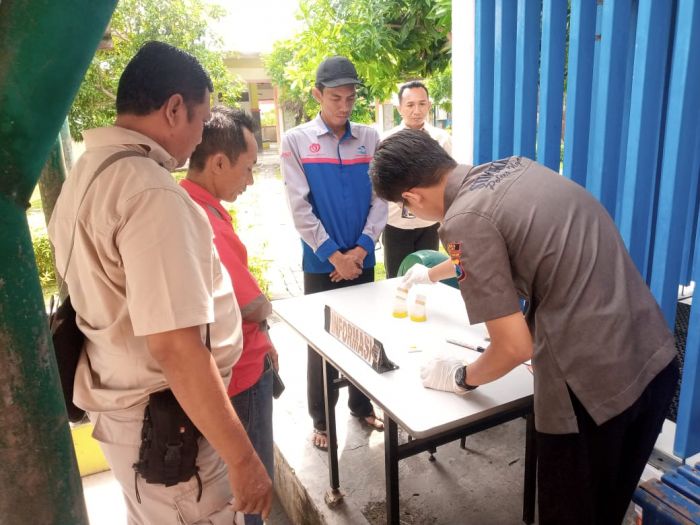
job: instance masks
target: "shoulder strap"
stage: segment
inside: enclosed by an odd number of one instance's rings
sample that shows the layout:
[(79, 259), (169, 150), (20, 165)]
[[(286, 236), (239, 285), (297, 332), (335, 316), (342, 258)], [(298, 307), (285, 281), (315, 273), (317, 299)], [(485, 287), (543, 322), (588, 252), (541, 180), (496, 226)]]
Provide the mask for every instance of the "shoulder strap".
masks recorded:
[(70, 245), (66, 265), (63, 272), (63, 276), (59, 293), (59, 298), (61, 297), (64, 290), (67, 275), (73, 251), (79, 213), (80, 209), (89, 190), (92, 184), (98, 176), (107, 168), (114, 163), (123, 158), (139, 156), (145, 156), (144, 154), (133, 150), (123, 150), (115, 153), (106, 158), (97, 169), (88, 183), (76, 210), (76, 214), (74, 226), (72, 233)]

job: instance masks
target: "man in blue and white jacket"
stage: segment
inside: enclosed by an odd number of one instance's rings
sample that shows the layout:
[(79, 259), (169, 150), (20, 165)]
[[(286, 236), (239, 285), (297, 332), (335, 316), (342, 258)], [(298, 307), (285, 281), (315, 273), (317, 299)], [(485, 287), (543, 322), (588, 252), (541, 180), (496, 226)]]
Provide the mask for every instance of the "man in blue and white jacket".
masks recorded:
[[(374, 246), (387, 221), (387, 203), (374, 195), (368, 173), (369, 165), (379, 140), (377, 131), (368, 126), (348, 121), (356, 99), (356, 85), (360, 83), (354, 66), (346, 57), (336, 56), (325, 59), (318, 67), (313, 95), (320, 105), (320, 113), (315, 119), (290, 130), (282, 139), (281, 164), (288, 198), (295, 226), (301, 237), (303, 248), (304, 294), (309, 294), (373, 281), (375, 261)], [(328, 445), (323, 394), (323, 359), (309, 347), (307, 378), (308, 409), (314, 425), (313, 445), (325, 451)], [(349, 390), (349, 408), (362, 424), (381, 430), (384, 424), (374, 412), (371, 401), (351, 384)], [(334, 406), (337, 401), (337, 390), (330, 401)]]

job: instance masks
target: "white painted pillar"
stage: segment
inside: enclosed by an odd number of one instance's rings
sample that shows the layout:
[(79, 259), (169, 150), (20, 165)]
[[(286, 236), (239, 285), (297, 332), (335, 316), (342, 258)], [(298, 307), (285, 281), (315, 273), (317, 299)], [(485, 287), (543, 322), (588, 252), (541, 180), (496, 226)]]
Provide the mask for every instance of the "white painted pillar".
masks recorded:
[(458, 0), (452, 2), (452, 129), (453, 157), (460, 163), (471, 164), (473, 160), (474, 96), (475, 38), (475, 0)]

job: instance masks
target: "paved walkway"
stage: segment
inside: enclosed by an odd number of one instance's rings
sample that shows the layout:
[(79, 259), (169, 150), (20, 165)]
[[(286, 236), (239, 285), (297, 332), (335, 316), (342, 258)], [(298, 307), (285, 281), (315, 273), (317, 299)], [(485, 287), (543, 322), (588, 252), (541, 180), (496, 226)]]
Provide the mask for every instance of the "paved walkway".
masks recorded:
[[(273, 300), (303, 294), (303, 275), (301, 269), (302, 248), (299, 236), (294, 226), (284, 189), (284, 185), (279, 166), (279, 156), (276, 148), (271, 150), (265, 150), (259, 157), (254, 184), (228, 208), (235, 210), (237, 219), (237, 233), (247, 248), (250, 258), (263, 260), (269, 265), (265, 274), (270, 286), (268, 295)], [(377, 261), (383, 261), (382, 247), (378, 243), (376, 253)]]
[(265, 275), (270, 285), (268, 293), (272, 300), (303, 294), (303, 279), (301, 269), (302, 244), (294, 227), (284, 190), (284, 183), (280, 171), (277, 150), (265, 150), (259, 157), (254, 184), (229, 207), (236, 212), (238, 234), (248, 250), (249, 257), (255, 263), (257, 258), (268, 265)]

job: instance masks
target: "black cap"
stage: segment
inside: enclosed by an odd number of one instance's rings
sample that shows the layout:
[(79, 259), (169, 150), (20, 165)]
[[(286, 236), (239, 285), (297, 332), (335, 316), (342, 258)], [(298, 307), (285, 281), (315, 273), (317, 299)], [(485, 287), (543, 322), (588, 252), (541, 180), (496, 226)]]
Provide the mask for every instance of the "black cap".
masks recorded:
[(334, 56), (326, 59), (318, 66), (316, 74), (316, 84), (326, 87), (335, 87), (352, 84), (361, 84), (354, 66), (346, 57), (340, 56)]

